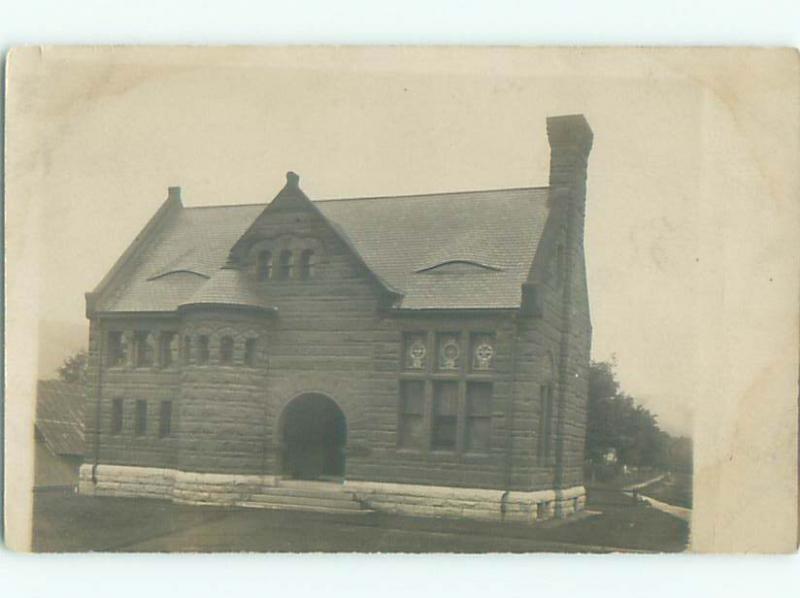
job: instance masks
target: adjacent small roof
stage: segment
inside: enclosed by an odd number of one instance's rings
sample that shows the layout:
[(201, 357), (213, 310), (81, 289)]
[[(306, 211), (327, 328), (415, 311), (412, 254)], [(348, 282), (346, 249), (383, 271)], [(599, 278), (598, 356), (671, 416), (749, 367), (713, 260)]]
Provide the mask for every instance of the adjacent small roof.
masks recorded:
[(83, 455), (85, 450), (83, 416), (84, 392), (85, 388), (83, 384), (77, 383), (69, 383), (58, 380), (39, 380), (37, 389), (36, 426), (49, 450), (55, 455)]
[[(527, 278), (549, 213), (547, 188), (521, 188), (402, 196), (324, 200), (312, 202), (378, 278), (403, 295), (401, 309), (519, 308), (522, 284)], [(101, 297), (96, 309), (102, 312), (172, 311), (183, 305), (207, 303), (266, 307), (245, 274), (224, 267), (231, 248), (264, 210), (264, 204), (179, 209), (147, 243), (147, 247), (126, 279)]]

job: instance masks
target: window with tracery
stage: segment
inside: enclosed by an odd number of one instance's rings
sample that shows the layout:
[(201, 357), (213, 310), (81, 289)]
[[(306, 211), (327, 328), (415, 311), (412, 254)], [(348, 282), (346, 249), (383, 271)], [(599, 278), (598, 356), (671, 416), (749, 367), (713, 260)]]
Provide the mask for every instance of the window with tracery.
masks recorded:
[(408, 332), (403, 335), (398, 432), (398, 447), (472, 453), (487, 453), (491, 448), (493, 379), (495, 359), (495, 337), (494, 333), (464, 331)]

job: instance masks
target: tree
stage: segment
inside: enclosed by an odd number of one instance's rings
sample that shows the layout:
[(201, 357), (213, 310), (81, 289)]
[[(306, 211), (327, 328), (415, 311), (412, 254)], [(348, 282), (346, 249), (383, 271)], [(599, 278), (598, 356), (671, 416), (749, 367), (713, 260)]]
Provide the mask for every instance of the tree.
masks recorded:
[(84, 383), (86, 380), (86, 373), (88, 362), (88, 354), (86, 350), (82, 349), (65, 359), (62, 366), (58, 368), (58, 372), (59, 378), (65, 382), (72, 383)]
[(612, 449), (616, 451), (618, 462), (623, 465), (668, 468), (674, 464), (677, 452), (685, 456), (686, 448), (682, 446), (683, 451), (673, 448), (677, 440), (659, 428), (656, 416), (640, 405), (636, 404), (635, 399), (622, 391), (615, 373), (616, 363), (612, 362), (594, 362), (590, 365), (587, 424), (586, 458), (596, 464), (602, 463), (606, 453)]

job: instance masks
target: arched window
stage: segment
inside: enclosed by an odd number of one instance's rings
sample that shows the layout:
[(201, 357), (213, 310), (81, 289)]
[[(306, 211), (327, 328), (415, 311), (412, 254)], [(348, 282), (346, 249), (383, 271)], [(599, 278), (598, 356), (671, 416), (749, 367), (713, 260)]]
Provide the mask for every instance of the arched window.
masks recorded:
[(292, 270), (292, 252), (288, 250), (285, 250), (280, 253), (278, 274), (280, 279), (285, 280), (291, 278)]
[(257, 258), (257, 276), (259, 281), (265, 281), (269, 279), (271, 275), (272, 263), (272, 256), (271, 251), (260, 251)]
[(136, 331), (135, 342), (136, 365), (139, 367), (148, 367), (154, 365), (155, 355), (155, 345), (153, 337), (153, 334), (147, 331)]
[(301, 253), (300, 268), (300, 278), (305, 280), (313, 277), (315, 272), (315, 252), (310, 249), (306, 249)]
[(199, 335), (197, 341), (197, 363), (202, 364), (207, 364), (209, 360), (209, 335)]
[(245, 345), (245, 365), (249, 367), (255, 367), (256, 363), (256, 354), (257, 342), (255, 338), (247, 338)]
[(231, 364), (233, 361), (233, 356), (234, 342), (232, 337), (228, 336), (221, 337), (220, 346), (220, 364)]
[(182, 356), (182, 362), (187, 365), (189, 364), (191, 355), (191, 337), (187, 335), (183, 337), (182, 352), (181, 350)]
[(168, 331), (163, 331), (159, 338), (159, 363), (160, 367), (165, 368), (171, 367), (174, 363), (175, 343), (177, 336), (176, 332)]

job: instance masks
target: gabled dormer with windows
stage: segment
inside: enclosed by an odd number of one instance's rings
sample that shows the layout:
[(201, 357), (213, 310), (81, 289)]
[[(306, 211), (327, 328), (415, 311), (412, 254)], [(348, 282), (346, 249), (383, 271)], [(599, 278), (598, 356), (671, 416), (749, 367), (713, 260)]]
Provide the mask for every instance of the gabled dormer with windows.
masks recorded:
[(296, 293), (302, 293), (305, 284), (332, 282), (342, 278), (341, 259), (345, 255), (350, 268), (374, 289), (381, 305), (397, 304), (403, 293), (390, 285), (367, 264), (355, 245), (342, 228), (324, 214), (315, 203), (311, 201), (299, 187), (299, 176), (289, 171), (286, 185), (262, 212), (231, 248), (226, 267), (237, 269), (257, 284), (258, 293), (267, 298), (274, 293), (283, 294), (291, 286)]

